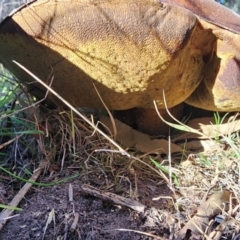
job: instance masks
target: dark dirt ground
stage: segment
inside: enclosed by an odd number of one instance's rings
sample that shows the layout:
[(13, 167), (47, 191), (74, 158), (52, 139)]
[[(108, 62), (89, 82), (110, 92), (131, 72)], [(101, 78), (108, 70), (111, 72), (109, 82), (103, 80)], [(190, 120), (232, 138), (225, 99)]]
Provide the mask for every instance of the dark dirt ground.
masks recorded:
[[(81, 239), (91, 240), (98, 239), (116, 239), (121, 240), (155, 239), (155, 238), (132, 232), (113, 230), (123, 228), (141, 231), (164, 237), (169, 237), (169, 227), (166, 223), (166, 217), (164, 214), (164, 209), (169, 212), (172, 203), (165, 199), (158, 201), (151, 201), (152, 197), (163, 195), (171, 195), (169, 189), (163, 185), (157, 186), (152, 180), (138, 179), (138, 195), (137, 200), (148, 207), (146, 213), (139, 213), (128, 208), (113, 204), (92, 196), (88, 196), (82, 192), (81, 187), (83, 183), (90, 183), (83, 177), (79, 177), (71, 182), (73, 189), (73, 202), (69, 202), (69, 186), (70, 182), (50, 187), (33, 187), (21, 202), (20, 206), (23, 210), (19, 215), (9, 220), (0, 232), (0, 239), (9, 240), (20, 240), (29, 239), (33, 240), (43, 239), (44, 231), (50, 211), (54, 210), (55, 216), (55, 224), (53, 220), (47, 227), (44, 239), (66, 239), (70, 240)], [(75, 230), (70, 229), (74, 219), (74, 213), (79, 213), (79, 218)]]

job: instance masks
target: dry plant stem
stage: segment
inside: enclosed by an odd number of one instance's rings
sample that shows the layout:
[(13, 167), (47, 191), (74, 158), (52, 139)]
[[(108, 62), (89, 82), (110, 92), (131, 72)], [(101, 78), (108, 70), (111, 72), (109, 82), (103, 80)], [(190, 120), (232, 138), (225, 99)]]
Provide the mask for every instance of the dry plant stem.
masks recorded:
[(115, 204), (124, 206), (141, 213), (143, 213), (146, 207), (146, 206), (142, 204), (137, 201), (127, 198), (111, 193), (99, 190), (89, 185), (84, 184), (82, 187), (82, 189), (84, 193), (101, 199), (105, 201), (112, 202)]
[(13, 142), (23, 136), (23, 134), (22, 134), (18, 136), (13, 139), (10, 140), (0, 145), (0, 149), (4, 148), (5, 147)]
[(53, 221), (54, 225), (54, 234), (55, 232), (55, 227), (56, 223), (55, 218), (55, 214), (54, 207), (49, 214), (48, 217), (46, 224), (44, 228), (43, 237), (42, 235), (42, 240), (44, 240), (46, 231), (50, 223)]
[(168, 153), (169, 167), (169, 184), (170, 186), (168, 187), (173, 188), (172, 181), (172, 166), (171, 162), (172, 164), (171, 159), (171, 153), (170, 155), (171, 151), (171, 138), (169, 134), (168, 141), (168, 149), (169, 147), (168, 151), (169, 155)]
[[(20, 190), (17, 195), (13, 198), (9, 205), (9, 206), (16, 207), (17, 207), (20, 202), (30, 189), (32, 185), (31, 183), (25, 183), (25, 184)], [(2, 229), (5, 224), (7, 220), (7, 218), (13, 214), (14, 210), (6, 209), (0, 213), (0, 230)], [(39, 166), (38, 171), (35, 171), (32, 176), (29, 180), (29, 181), (34, 182), (37, 180), (41, 173), (44, 167), (41, 165), (44, 165), (42, 160), (41, 164), (40, 162), (40, 168)]]
[[(205, 134), (184, 124), (173, 116), (168, 109), (165, 96), (164, 89), (163, 91), (163, 95), (164, 105), (167, 112), (170, 117), (181, 126), (184, 127), (185, 131), (184, 129), (185, 132), (194, 133), (199, 135), (210, 140), (211, 140), (211, 138)], [(168, 125), (171, 126), (171, 127), (175, 125), (176, 127), (176, 124), (173, 124), (165, 120), (161, 115), (157, 107), (156, 101), (155, 100), (153, 101), (154, 107), (155, 109), (157, 114), (162, 121)]]
[(75, 213), (74, 216), (74, 220), (70, 228), (71, 230), (75, 230), (77, 226), (77, 224), (79, 220), (79, 213)]
[(71, 182), (69, 185), (69, 202), (73, 202), (73, 188)]
[(32, 73), (27, 69), (19, 63), (13, 60), (13, 62), (26, 72), (37, 81), (45, 87), (48, 91), (52, 93), (59, 99), (74, 112), (79, 116), (85, 121), (98, 132), (105, 138), (109, 141), (116, 147), (118, 148), (122, 155), (130, 156), (130, 154), (129, 154), (123, 149), (113, 140), (102, 131), (98, 128), (87, 118), (82, 114), (75, 108), (64, 99), (56, 92), (52, 89), (46, 84)]
[(93, 84), (93, 85), (99, 98), (104, 106), (109, 116), (112, 123), (113, 129), (113, 133), (114, 141), (116, 141), (117, 131), (116, 125), (113, 117), (110, 111), (107, 106), (103, 100), (96, 87), (94, 83)]

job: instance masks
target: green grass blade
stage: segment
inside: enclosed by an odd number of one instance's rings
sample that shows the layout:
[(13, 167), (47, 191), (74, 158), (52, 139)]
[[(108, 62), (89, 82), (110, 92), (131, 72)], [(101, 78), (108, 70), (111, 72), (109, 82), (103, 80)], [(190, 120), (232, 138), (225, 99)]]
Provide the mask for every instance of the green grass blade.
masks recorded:
[(43, 183), (35, 182), (19, 177), (5, 169), (6, 168), (0, 167), (0, 171), (1, 170), (14, 178), (19, 180), (25, 182), (38, 186), (47, 187), (54, 186), (68, 181), (76, 178), (81, 174), (76, 174), (69, 177), (63, 179), (56, 182), (50, 183)]
[(16, 211), (22, 211), (22, 208), (19, 208), (11, 206), (0, 204), (0, 208), (13, 210)]

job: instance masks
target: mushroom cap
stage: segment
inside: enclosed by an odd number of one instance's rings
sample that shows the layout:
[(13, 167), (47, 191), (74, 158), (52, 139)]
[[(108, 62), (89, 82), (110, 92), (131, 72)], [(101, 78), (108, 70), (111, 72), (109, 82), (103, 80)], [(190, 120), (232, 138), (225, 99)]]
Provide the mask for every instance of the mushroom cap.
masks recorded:
[(213, 0), (161, 0), (161, 2), (167, 3), (187, 9), (195, 14), (200, 18), (206, 21), (222, 28), (238, 34), (240, 34), (240, 32), (239, 15), (231, 10)]
[[(34, 82), (30, 76), (11, 61), (17, 61), (46, 83), (50, 83), (50, 78), (54, 76), (52, 87), (60, 95), (73, 105), (96, 108), (103, 107), (102, 100), (109, 109), (122, 110), (136, 107), (147, 108), (153, 108), (154, 99), (159, 108), (164, 108), (164, 94), (168, 107), (172, 107), (184, 101), (195, 106), (211, 110), (234, 111), (240, 109), (240, 78), (238, 57), (239, 39), (239, 26), (234, 25), (235, 19), (239, 21), (239, 16), (213, 1), (204, 0), (198, 1), (202, 4), (210, 2), (208, 10), (195, 6), (193, 1), (179, 1), (135, 0), (43, 0), (32, 2), (15, 11), (0, 24), (0, 61), (20, 80), (28, 83), (29, 91), (39, 98), (44, 97), (46, 91), (44, 87)], [(55, 97), (48, 94), (48, 100), (56, 104), (61, 104)], [(216, 10), (220, 11), (219, 20), (210, 16)]]

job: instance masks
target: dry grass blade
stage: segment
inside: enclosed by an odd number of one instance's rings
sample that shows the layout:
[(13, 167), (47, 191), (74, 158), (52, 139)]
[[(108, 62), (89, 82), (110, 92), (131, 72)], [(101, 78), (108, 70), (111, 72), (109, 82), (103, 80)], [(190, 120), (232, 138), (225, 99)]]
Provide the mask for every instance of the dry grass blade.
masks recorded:
[(37, 81), (44, 86), (47, 90), (53, 94), (59, 99), (74, 112), (90, 125), (95, 130), (99, 133), (116, 147), (122, 155), (131, 156), (123, 149), (113, 140), (102, 131), (98, 128), (96, 127), (94, 123), (93, 123), (86, 117), (82, 114), (74, 107), (64, 99), (56, 92), (41, 80), (32, 73), (27, 69), (19, 63), (15, 61), (13, 61), (13, 62), (26, 72)]
[(73, 188), (71, 182), (69, 185), (69, 202), (72, 202), (73, 200)]
[(208, 136), (201, 132), (184, 124), (175, 118), (170, 112), (167, 107), (165, 100), (165, 98), (164, 97), (165, 107), (166, 105), (166, 110), (168, 114), (172, 119), (178, 123), (179, 124), (172, 123), (165, 120), (161, 115), (158, 109), (155, 100), (154, 102), (154, 106), (157, 113), (160, 119), (165, 123), (171, 127), (176, 129), (179, 130), (191, 133), (194, 133), (201, 136), (205, 138), (209, 138)]
[(74, 220), (70, 228), (71, 230), (75, 230), (76, 229), (79, 218), (79, 213), (75, 213), (74, 216)]
[(46, 232), (47, 229), (49, 224), (53, 221), (54, 223), (54, 227), (55, 225), (55, 212), (53, 208), (49, 214), (46, 224), (44, 228), (44, 231), (42, 239), (43, 240), (45, 236)]
[(116, 140), (117, 130), (115, 122), (113, 117), (110, 111), (107, 106), (103, 100), (96, 87), (94, 83), (93, 85), (99, 98), (103, 104), (106, 110), (107, 111), (112, 123), (113, 131), (113, 135), (115, 142)]
[(1, 149), (5, 147), (13, 142), (23, 136), (23, 134), (22, 134), (18, 136), (0, 145), (0, 149)]

